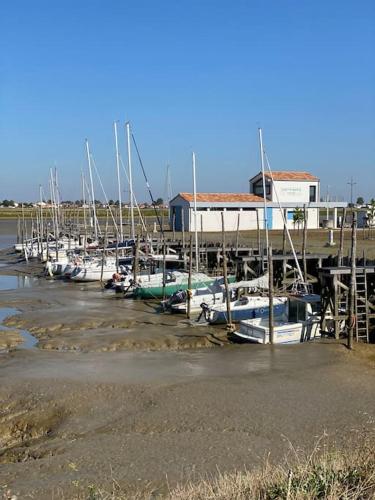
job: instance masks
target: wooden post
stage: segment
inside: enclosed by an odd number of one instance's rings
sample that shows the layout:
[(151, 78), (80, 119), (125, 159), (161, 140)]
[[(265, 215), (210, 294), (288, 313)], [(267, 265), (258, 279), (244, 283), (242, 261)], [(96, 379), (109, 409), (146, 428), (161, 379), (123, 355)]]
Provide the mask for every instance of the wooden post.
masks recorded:
[[(200, 242), (199, 244), (200, 252), (199, 254), (201, 258), (201, 251), (203, 248), (203, 214), (200, 214)], [(203, 262), (203, 257), (202, 260)]]
[(343, 256), (344, 236), (344, 229), (346, 214), (346, 208), (344, 208), (342, 218), (340, 230), (340, 238), (338, 255), (338, 259), (337, 263), (338, 267), (341, 267), (343, 262)]
[(134, 255), (133, 272), (133, 278), (134, 284), (136, 284), (138, 276), (139, 260), (139, 235), (136, 236), (134, 251)]
[[(47, 262), (49, 259), (49, 236), (48, 223), (46, 223), (45, 226), (45, 230), (46, 248), (46, 256)], [(42, 257), (44, 260), (44, 250), (42, 250)]]
[(351, 272), (349, 296), (350, 300), (349, 317), (348, 340), (347, 346), (349, 349), (353, 349), (353, 342), (355, 323), (356, 319), (355, 314), (356, 282), (356, 237), (357, 215), (355, 211), (353, 211), (352, 216), (352, 230), (351, 253)]
[(285, 282), (287, 271), (287, 260), (285, 256), (286, 254), (287, 233), (287, 226), (288, 222), (287, 215), (288, 210), (284, 209), (284, 223), (283, 230), (282, 251), (283, 258), (282, 265), (282, 272), (283, 277), (282, 279), (284, 288), (285, 286)]
[(100, 281), (102, 289), (104, 287), (103, 282), (104, 265), (105, 259), (105, 251), (107, 244), (108, 224), (108, 211), (107, 211), (105, 231), (105, 234), (103, 244), (103, 249), (101, 267), (101, 272)]
[(238, 257), (239, 247), (239, 237), (240, 219), (240, 211), (238, 214), (237, 224), (236, 239), (236, 257)]
[(116, 249), (115, 253), (116, 261), (116, 271), (118, 274), (119, 270), (119, 233), (117, 230), (116, 243)]
[(193, 256), (193, 239), (191, 234), (190, 233), (189, 252), (189, 269), (188, 280), (187, 301), (187, 318), (190, 319), (191, 315), (191, 297), (190, 297), (192, 281)]
[(233, 328), (231, 317), (231, 308), (229, 290), (227, 272), (227, 265), (226, 248), (225, 237), (224, 216), (224, 212), (221, 212), (222, 222), (222, 240), (223, 262), (223, 271), (225, 291), (226, 298), (227, 320), (227, 328), (231, 331)]
[(166, 244), (164, 239), (163, 246), (163, 284), (162, 288), (163, 300), (165, 299), (165, 295), (166, 279)]
[(236, 278), (238, 275), (238, 262), (239, 244), (239, 237), (240, 219), (240, 211), (238, 214), (237, 224), (236, 241)]
[(282, 248), (282, 252), (284, 256), (286, 252), (287, 232), (287, 228), (286, 226), (288, 221), (287, 220), (287, 210), (284, 209), (284, 215), (285, 223), (283, 227), (283, 235)]
[(268, 258), (268, 262), (269, 284), (269, 338), (270, 344), (274, 344), (274, 325), (273, 302), (273, 266), (272, 249), (272, 245), (269, 245)]
[(185, 219), (184, 208), (182, 208), (181, 211), (182, 212), (181, 217), (181, 221), (182, 239), (182, 244), (184, 260), (185, 264), (186, 264), (185, 245)]
[(18, 215), (17, 224), (17, 244), (21, 243), (20, 242), (20, 218)]
[(303, 271), (305, 283), (307, 283), (308, 280), (307, 275), (307, 268), (306, 255), (307, 235), (307, 214), (306, 205), (304, 205), (304, 221), (303, 236), (302, 249), (303, 267)]

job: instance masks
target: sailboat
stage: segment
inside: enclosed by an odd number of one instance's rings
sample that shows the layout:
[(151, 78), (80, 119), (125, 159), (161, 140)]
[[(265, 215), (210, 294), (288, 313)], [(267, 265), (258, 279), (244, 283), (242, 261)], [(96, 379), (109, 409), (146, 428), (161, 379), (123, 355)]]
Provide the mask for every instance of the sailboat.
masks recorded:
[[(298, 277), (293, 286), (298, 293), (292, 294), (287, 300), (285, 307), (285, 313), (281, 317), (276, 315), (276, 320), (273, 324), (273, 343), (295, 343), (313, 339), (320, 336), (320, 315), (319, 311), (320, 301), (320, 296), (315, 294), (310, 293), (309, 286), (304, 280), (294, 247), (276, 189), (274, 187), (277, 200), (285, 228), (294, 257), (298, 273)], [(233, 332), (233, 335), (251, 342), (266, 344), (271, 342), (269, 321), (267, 321), (262, 317), (248, 318), (240, 321), (239, 329)], [(266, 155), (261, 144), (261, 155), (266, 157), (271, 178), (273, 179), (272, 172)], [(279, 298), (273, 299), (274, 311), (277, 304)]]
[[(203, 311), (205, 313), (215, 308), (226, 312), (226, 295), (224, 281), (224, 277), (217, 277), (211, 285), (204, 287), (200, 287), (190, 291), (190, 311), (193, 312)], [(235, 276), (228, 276), (228, 289), (234, 298), (235, 292), (240, 289), (253, 292), (258, 291), (267, 287), (268, 276), (253, 279), (255, 280), (235, 282)], [(181, 312), (186, 313), (187, 309), (187, 292), (179, 290), (172, 295), (168, 300), (162, 301), (162, 305), (164, 309), (174, 312)]]

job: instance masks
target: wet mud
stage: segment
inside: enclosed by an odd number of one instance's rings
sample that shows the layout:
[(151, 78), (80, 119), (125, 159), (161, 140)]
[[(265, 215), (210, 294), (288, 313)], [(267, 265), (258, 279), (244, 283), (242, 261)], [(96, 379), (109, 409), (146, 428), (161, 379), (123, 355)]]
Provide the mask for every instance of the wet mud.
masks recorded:
[[(90, 492), (93, 484), (110, 491), (114, 481), (131, 496), (132, 492), (146, 491), (162, 498), (169, 486), (205, 475), (221, 472), (255, 468), (266, 458), (277, 463), (290, 447), (309, 449), (325, 431), (335, 442), (343, 444), (364, 429), (373, 431), (375, 410), (374, 398), (375, 372), (370, 355), (348, 353), (343, 346), (325, 342), (273, 347), (229, 344), (224, 328), (194, 327), (181, 316), (160, 314), (157, 303), (126, 300), (100, 288), (97, 284), (81, 285), (43, 278), (26, 287), (0, 292), (0, 308), (12, 307), (20, 311), (6, 318), (5, 325), (14, 333), (28, 331), (39, 340), (36, 348), (8, 350), (0, 355), (0, 495), (7, 490), (21, 498), (77, 498)], [(12, 262), (11, 256), (2, 254), (0, 274), (34, 276), (41, 272), (40, 266)]]

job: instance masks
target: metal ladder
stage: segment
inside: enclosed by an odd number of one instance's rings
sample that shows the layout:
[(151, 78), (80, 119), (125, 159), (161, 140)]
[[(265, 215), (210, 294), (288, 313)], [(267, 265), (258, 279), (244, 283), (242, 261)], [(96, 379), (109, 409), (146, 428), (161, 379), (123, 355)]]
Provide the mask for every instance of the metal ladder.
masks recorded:
[(367, 291), (367, 283), (366, 276), (365, 272), (362, 274), (357, 274), (356, 279), (356, 297), (355, 304), (356, 326), (356, 339), (357, 341), (361, 340), (369, 343), (369, 333), (368, 314)]

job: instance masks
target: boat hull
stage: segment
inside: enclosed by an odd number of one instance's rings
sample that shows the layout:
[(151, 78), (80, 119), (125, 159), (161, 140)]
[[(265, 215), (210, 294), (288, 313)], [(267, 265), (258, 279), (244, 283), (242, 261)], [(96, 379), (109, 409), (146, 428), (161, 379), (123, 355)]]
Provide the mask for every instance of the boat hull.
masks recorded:
[[(269, 315), (269, 309), (268, 300), (264, 301), (264, 303), (257, 301), (254, 302), (250, 299), (248, 304), (236, 306), (232, 301), (231, 306), (231, 322), (239, 322), (243, 320), (258, 318), (267, 318)], [(227, 311), (224, 303), (220, 308), (212, 308), (208, 314), (208, 321), (212, 324), (222, 324), (227, 322)], [(287, 314), (287, 300), (283, 298), (275, 299), (273, 309), (275, 317), (280, 317)]]
[[(274, 333), (273, 344), (295, 344), (315, 339), (320, 337), (319, 322), (309, 323), (276, 322), (274, 325)], [(242, 321), (238, 331), (233, 332), (234, 336), (252, 343), (269, 344), (270, 342), (269, 327), (255, 320), (251, 320), (247, 321)]]
[[(188, 282), (185, 283), (168, 283), (164, 286), (160, 285), (150, 287), (144, 286), (139, 287), (134, 289), (134, 296), (138, 298), (145, 299), (153, 299), (162, 298), (163, 296), (168, 297), (180, 290), (188, 290)], [(191, 284), (191, 289), (201, 288), (203, 286), (207, 286), (212, 285), (213, 279), (205, 281), (201, 281)]]

